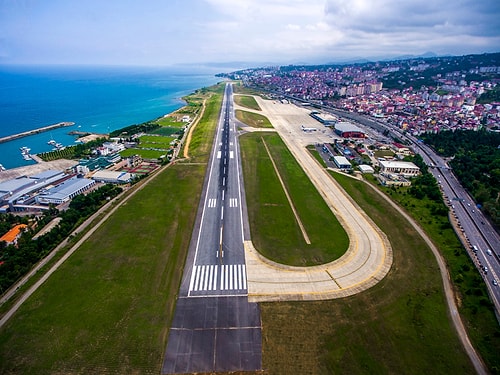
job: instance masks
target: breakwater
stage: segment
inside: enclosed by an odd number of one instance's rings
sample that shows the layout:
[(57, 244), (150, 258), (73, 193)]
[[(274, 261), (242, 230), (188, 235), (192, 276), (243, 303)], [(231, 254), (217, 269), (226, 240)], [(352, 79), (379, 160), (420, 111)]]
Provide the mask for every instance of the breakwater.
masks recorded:
[(0, 143), (3, 143), (11, 141), (20, 138), (48, 131), (57, 128), (65, 127), (74, 125), (76, 123), (72, 122), (61, 122), (59, 123), (39, 128), (24, 132), (15, 134), (0, 138)]

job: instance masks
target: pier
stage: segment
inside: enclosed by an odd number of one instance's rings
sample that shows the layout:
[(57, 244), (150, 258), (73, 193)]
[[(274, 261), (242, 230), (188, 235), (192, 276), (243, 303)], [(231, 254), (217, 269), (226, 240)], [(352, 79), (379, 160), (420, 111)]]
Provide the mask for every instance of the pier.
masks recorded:
[(57, 128), (71, 126), (75, 124), (74, 122), (61, 122), (59, 123), (39, 128), (24, 132), (0, 138), (0, 143), (3, 143), (11, 141), (20, 138), (48, 131)]

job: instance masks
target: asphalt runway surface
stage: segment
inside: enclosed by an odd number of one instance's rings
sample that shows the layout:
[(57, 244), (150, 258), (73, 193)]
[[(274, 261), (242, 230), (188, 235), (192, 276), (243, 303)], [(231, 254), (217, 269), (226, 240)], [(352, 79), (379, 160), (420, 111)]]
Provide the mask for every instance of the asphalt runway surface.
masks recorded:
[(198, 372), (256, 371), (262, 368), (262, 346), (260, 313), (258, 304), (248, 302), (248, 296), (244, 241), (248, 234), (248, 227), (237, 136), (232, 97), (232, 85), (227, 85), (215, 137), (197, 217), (187, 258), (173, 322), (170, 331), (161, 374), (178, 374)]

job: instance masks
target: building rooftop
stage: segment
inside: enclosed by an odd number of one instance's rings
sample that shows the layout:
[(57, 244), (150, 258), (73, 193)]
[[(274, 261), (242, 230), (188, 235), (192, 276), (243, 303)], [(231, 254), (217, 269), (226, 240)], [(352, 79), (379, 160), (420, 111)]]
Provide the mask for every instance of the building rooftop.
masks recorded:
[(89, 179), (73, 177), (56, 186), (47, 190), (45, 193), (39, 195), (54, 198), (60, 198), (62, 199), (68, 196), (82, 188), (84, 188), (90, 184), (95, 183), (95, 182)]
[(4, 241), (8, 243), (10, 243), (14, 242), (24, 228), (28, 227), (27, 226), (26, 224), (18, 224), (1, 237), (0, 236), (0, 241)]
[(351, 165), (351, 164), (348, 159), (343, 156), (334, 156), (334, 158), (337, 162), (337, 164), (342, 165)]
[(7, 193), (14, 192), (33, 184), (34, 182), (35, 181), (25, 176), (10, 180), (0, 183), (0, 192)]
[(64, 172), (60, 170), (47, 170), (34, 175), (29, 178), (36, 179), (48, 179), (64, 174)]
[(364, 132), (363, 130), (350, 122), (339, 122), (335, 124), (335, 130), (337, 130), (343, 132)]
[(419, 167), (415, 165), (415, 164), (411, 162), (399, 161), (379, 160), (379, 163), (385, 168), (414, 168), (419, 169)]

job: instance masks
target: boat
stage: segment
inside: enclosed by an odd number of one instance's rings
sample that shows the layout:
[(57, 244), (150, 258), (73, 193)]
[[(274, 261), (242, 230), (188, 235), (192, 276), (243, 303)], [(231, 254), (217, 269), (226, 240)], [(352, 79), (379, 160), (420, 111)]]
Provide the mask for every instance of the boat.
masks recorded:
[(56, 141), (52, 139), (48, 141), (47, 144), (50, 145), (54, 146), (56, 145)]
[(30, 153), (31, 149), (25, 146), (24, 146), (20, 148), (21, 153), (24, 160), (31, 160), (31, 158)]
[(65, 146), (63, 144), (59, 143), (55, 143), (54, 146), (53, 150), (55, 151), (60, 150), (64, 150), (65, 148)]

